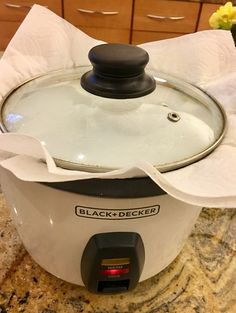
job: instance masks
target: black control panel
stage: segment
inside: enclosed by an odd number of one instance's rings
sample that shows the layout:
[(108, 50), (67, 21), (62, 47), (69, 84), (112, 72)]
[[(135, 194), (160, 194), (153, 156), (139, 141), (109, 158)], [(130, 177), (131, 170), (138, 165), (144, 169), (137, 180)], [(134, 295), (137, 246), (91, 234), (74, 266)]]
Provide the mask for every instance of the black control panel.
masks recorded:
[(99, 293), (118, 293), (132, 290), (138, 283), (144, 264), (145, 254), (143, 242), (139, 234), (132, 232), (112, 232), (110, 233), (102, 233), (93, 235), (88, 242), (83, 253), (81, 263), (81, 271), (82, 279), (86, 287), (90, 292)]

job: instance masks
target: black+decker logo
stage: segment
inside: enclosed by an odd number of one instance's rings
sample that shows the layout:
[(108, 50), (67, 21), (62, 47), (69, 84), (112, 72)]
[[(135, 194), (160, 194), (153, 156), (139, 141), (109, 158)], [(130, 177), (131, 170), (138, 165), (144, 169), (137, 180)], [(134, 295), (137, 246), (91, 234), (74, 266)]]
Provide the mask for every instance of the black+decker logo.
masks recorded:
[(150, 217), (158, 214), (160, 210), (160, 205), (156, 205), (145, 207), (136, 208), (118, 209), (106, 209), (89, 207), (81, 206), (77, 205), (76, 207), (75, 205), (75, 212), (77, 216), (85, 218), (101, 219), (106, 220), (116, 220), (133, 219)]

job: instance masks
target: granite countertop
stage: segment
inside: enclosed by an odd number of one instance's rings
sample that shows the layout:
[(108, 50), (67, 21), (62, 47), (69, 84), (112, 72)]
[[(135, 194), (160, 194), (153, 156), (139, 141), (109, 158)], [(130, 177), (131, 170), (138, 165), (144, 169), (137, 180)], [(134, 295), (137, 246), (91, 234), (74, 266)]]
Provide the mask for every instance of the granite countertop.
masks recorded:
[(117, 295), (97, 295), (91, 294), (81, 287), (63, 281), (48, 273), (35, 263), (24, 249), (13, 225), (3, 196), (0, 193), (0, 313), (28, 312), (33, 313), (73, 313), (77, 312), (92, 313), (208, 313), (236, 313), (236, 209), (203, 209), (196, 225), (184, 248), (176, 260), (163, 271), (155, 276), (139, 284), (134, 291)]

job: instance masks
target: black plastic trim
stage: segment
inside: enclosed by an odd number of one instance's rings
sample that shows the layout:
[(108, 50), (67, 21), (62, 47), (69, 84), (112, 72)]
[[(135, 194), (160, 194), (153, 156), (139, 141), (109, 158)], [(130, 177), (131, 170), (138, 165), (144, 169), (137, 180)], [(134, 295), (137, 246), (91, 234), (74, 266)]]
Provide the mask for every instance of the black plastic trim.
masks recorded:
[[(145, 248), (141, 237), (138, 233), (132, 232), (112, 232), (108, 233), (99, 233), (92, 236), (87, 243), (81, 259), (81, 274), (83, 282), (89, 291), (95, 293), (118, 293), (134, 289), (138, 283), (143, 269), (145, 258)], [(102, 265), (102, 260), (107, 259), (112, 259), (116, 258), (128, 258), (130, 262), (126, 265), (117, 265), (119, 268), (124, 266), (128, 268), (128, 272), (123, 274), (111, 276), (102, 273), (103, 266), (105, 269), (116, 268), (116, 265)]]
[(144, 197), (159, 196), (167, 193), (162, 189), (153, 181), (148, 177), (142, 177), (140, 178), (114, 179), (89, 179), (72, 181), (64, 182), (57, 182), (41, 183), (43, 184), (56, 189), (84, 195), (99, 197), (112, 198), (140, 198)]

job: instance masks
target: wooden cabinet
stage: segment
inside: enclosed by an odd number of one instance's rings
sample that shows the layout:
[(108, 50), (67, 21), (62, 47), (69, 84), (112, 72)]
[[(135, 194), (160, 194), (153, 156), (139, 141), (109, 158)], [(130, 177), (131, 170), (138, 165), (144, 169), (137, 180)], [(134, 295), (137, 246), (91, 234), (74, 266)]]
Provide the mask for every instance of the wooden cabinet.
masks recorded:
[(16, 22), (0, 21), (0, 51), (4, 51), (11, 39), (14, 35), (20, 25), (20, 23)]
[(142, 43), (160, 40), (177, 37), (183, 34), (179, 33), (167, 32), (143, 31), (135, 31), (135, 29), (132, 33), (132, 44), (137, 45)]
[[(113, 0), (109, 1), (105, 0), (37, 0), (37, 3), (47, 7), (58, 15), (62, 16), (71, 23), (92, 37), (108, 42), (114, 42), (140, 44), (145, 42), (171, 38), (201, 30), (210, 29), (208, 22), (210, 15), (219, 8), (220, 4), (213, 4), (196, 2), (169, 0)], [(7, 45), (33, 4), (36, 0), (0, 0), (0, 50), (4, 50)]]
[(117, 42), (130, 43), (130, 38), (132, 14), (133, 0), (118, 0), (114, 1), (100, 0), (64, 0), (64, 18), (89, 35), (97, 39), (103, 40), (109, 42)]
[(195, 31), (196, 29), (199, 11), (200, 11), (200, 3), (196, 3), (180, 1), (151, 0), (150, 0), (135, 0), (134, 14), (133, 31), (132, 43), (137, 44), (145, 41), (162, 39), (167, 38), (175, 37), (186, 33), (190, 33)]
[(36, 3), (49, 8), (51, 10), (60, 15), (62, 14), (61, 1), (62, 0), (36, 0), (38, 1), (30, 0), (0, 0), (0, 21), (15, 21), (22, 22), (24, 18), (29, 11), (33, 4)]
[[(13, 36), (16, 31), (30, 9), (35, 2), (34, 0), (4, 0), (0, 0), (0, 50), (4, 50)], [(37, 4), (45, 6), (59, 15), (62, 15), (62, 7), (61, 0), (37, 0)]]
[(203, 3), (202, 6), (201, 14), (199, 20), (197, 31), (206, 30), (211, 28), (209, 24), (209, 19), (213, 12), (214, 13), (220, 6), (220, 4), (213, 4)]

